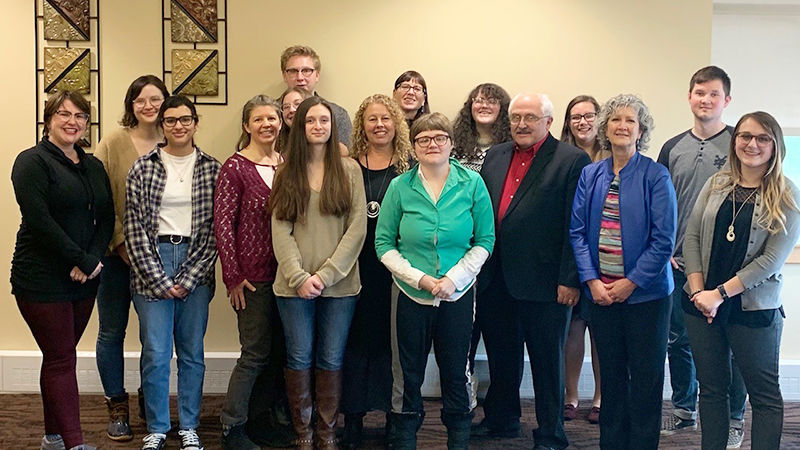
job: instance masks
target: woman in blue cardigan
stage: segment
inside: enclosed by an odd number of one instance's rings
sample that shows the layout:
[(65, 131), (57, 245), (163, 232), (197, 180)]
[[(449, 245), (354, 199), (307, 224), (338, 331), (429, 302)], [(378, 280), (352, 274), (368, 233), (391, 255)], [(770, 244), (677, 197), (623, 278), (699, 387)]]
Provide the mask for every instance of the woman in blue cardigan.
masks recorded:
[(445, 115), (434, 113), (419, 117), (411, 128), (410, 135), (419, 165), (393, 179), (385, 195), (376, 227), (375, 246), (378, 258), (392, 272), (391, 319), (392, 369), (393, 377), (391, 442), (396, 450), (416, 448), (416, 433), (422, 422), (424, 411), (420, 389), (423, 383), (428, 355), (433, 344), (440, 374), (443, 405), (441, 417), (448, 430), (448, 449), (467, 449), (474, 403), (466, 370), (473, 323), (475, 297), (473, 287), (477, 274), (493, 248), (495, 238), (492, 205), (484, 183), (478, 173), (465, 168), (450, 156), (452, 149), (452, 127)]
[(592, 300), (591, 313), (600, 364), (603, 405), (600, 415), (600, 446), (604, 449), (657, 449), (660, 435), (663, 378), (669, 323), (670, 303), (668, 297), (674, 287), (669, 262), (675, 242), (676, 220), (676, 197), (667, 169), (639, 153), (647, 147), (654, 122), (646, 106), (638, 96), (622, 94), (610, 99), (601, 109), (598, 119), (598, 137), (604, 149), (610, 149), (612, 156), (583, 168), (574, 199), (570, 235), (580, 278)]

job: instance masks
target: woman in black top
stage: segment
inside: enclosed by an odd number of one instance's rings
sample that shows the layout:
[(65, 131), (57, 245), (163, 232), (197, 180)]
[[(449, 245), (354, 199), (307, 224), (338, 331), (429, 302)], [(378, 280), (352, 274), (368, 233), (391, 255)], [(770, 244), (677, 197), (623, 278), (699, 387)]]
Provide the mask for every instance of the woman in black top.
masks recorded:
[(79, 93), (62, 91), (49, 98), (44, 113), (44, 137), (36, 146), (20, 153), (13, 166), (11, 178), (22, 217), (12, 261), (11, 275), (12, 293), (22, 314), (43, 354), (40, 382), (44, 413), (45, 435), (41, 444), (41, 449), (95, 449), (84, 444), (80, 425), (78, 392), (75, 372), (77, 344), (88, 322), (92, 311), (102, 265), (100, 261), (110, 241), (114, 225), (114, 214), (109, 182), (101, 162), (83, 151), (77, 144), (84, 135), (89, 119), (90, 104)]
[(359, 162), (364, 179), (367, 204), (367, 234), (359, 258), (359, 266), (362, 288), (352, 321), (344, 358), (342, 411), (345, 415), (345, 432), (342, 445), (347, 448), (357, 448), (360, 443), (365, 412), (372, 410), (390, 411), (391, 384), (390, 313), (391, 274), (377, 258), (374, 243), (376, 222), (382, 201), (391, 180), (408, 169), (412, 151), (403, 112), (393, 100), (381, 93), (366, 98), (359, 107), (353, 124), (351, 156)]

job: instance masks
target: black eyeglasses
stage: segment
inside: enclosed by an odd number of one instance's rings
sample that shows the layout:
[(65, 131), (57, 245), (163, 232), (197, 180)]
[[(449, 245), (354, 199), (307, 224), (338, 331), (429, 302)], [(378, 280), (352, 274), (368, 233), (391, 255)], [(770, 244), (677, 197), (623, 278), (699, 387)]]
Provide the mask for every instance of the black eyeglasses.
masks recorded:
[(576, 114), (570, 115), (570, 121), (574, 123), (578, 123), (582, 120), (580, 119), (584, 119), (588, 122), (593, 122), (598, 114), (595, 112), (588, 112), (590, 113), (580, 114)]
[(64, 110), (60, 110), (55, 112), (55, 116), (56, 115), (65, 121), (69, 121), (73, 116), (77, 122), (83, 123), (87, 123), (90, 117), (90, 115), (86, 113), (78, 112), (80, 113), (73, 113), (69, 111)]
[(309, 76), (313, 74), (316, 69), (307, 67), (304, 68), (299, 68), (301, 69), (293, 68), (287, 69), (286, 68), (285, 73), (293, 77), (297, 76), (299, 72), (301, 75), (305, 76)]
[(178, 117), (164, 117), (162, 120), (163, 125), (170, 128), (175, 126), (178, 121), (184, 126), (189, 126), (198, 118), (191, 115), (185, 115)]
[(416, 138), (414, 142), (424, 148), (430, 147), (431, 142), (435, 142), (439, 146), (445, 145), (450, 139), (450, 135), (443, 134), (432, 137), (422, 137)]
[(755, 137), (757, 145), (763, 147), (768, 145), (773, 142), (773, 138), (767, 134), (754, 135), (748, 132), (737, 132), (736, 135), (736, 139), (740, 144), (745, 145), (749, 144), (754, 137)]

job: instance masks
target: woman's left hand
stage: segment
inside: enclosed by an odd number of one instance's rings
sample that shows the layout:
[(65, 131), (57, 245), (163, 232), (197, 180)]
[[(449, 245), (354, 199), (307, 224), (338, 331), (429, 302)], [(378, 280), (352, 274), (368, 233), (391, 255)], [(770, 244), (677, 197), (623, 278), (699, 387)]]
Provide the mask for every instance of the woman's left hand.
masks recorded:
[(625, 301), (637, 287), (633, 282), (626, 278), (622, 278), (610, 283), (604, 284), (604, 286), (607, 290), (609, 297), (615, 302), (621, 303)]
[(455, 291), (456, 288), (453, 282), (446, 275), (437, 281), (434, 287), (431, 292), (434, 296), (441, 299), (445, 299), (450, 298)]
[(85, 283), (88, 278), (88, 276), (80, 269), (76, 266), (75, 266), (71, 269), (70, 274), (70, 278), (74, 281), (78, 282), (82, 284)]
[(690, 299), (698, 310), (706, 317), (709, 324), (712, 322), (716, 315), (718, 308), (723, 302), (722, 295), (715, 289), (713, 290), (704, 290), (697, 293)]

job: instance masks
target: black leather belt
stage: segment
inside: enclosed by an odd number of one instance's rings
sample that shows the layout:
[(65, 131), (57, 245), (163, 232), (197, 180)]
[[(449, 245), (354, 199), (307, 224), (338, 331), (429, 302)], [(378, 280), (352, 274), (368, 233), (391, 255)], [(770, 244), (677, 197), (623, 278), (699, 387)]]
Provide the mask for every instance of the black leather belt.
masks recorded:
[(183, 236), (177, 235), (158, 235), (158, 243), (170, 243), (176, 245), (186, 243), (186, 244), (190, 243), (190, 237)]

